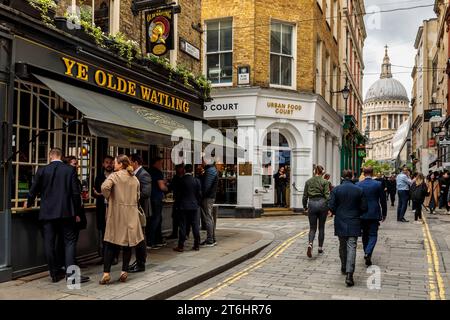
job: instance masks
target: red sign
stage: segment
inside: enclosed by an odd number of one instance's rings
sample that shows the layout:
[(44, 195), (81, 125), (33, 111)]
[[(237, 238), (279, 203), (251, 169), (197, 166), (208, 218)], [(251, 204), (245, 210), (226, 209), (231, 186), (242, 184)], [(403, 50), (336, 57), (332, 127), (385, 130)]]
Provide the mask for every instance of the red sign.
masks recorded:
[(428, 143), (428, 147), (434, 147), (436, 146), (436, 142), (435, 139), (429, 139)]

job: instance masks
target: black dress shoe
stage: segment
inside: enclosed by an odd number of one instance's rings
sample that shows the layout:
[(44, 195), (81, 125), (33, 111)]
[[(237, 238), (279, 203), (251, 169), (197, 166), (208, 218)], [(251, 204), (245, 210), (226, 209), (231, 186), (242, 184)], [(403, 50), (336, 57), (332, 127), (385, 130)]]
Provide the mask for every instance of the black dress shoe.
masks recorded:
[(144, 272), (145, 270), (145, 266), (141, 266), (137, 264), (135, 266), (131, 267), (129, 267), (128, 272), (131, 273)]
[(409, 220), (406, 220), (404, 217), (403, 219), (402, 217), (401, 222), (409, 222)]
[(62, 278), (63, 280), (65, 276), (61, 274), (59, 274), (51, 276), (51, 279), (52, 283), (56, 283), (62, 280)]
[[(91, 280), (90, 279), (90, 278), (86, 276), (80, 275), (80, 283), (85, 283)], [(73, 276), (69, 274), (67, 274), (66, 277), (66, 283), (67, 281), (72, 281), (72, 284), (75, 284), (75, 279), (71, 279), (69, 280), (69, 277)]]
[(366, 266), (370, 266), (372, 265), (371, 256), (367, 255), (364, 256)]
[(134, 261), (129, 267), (129, 269), (132, 269), (136, 267), (137, 265), (137, 261)]
[(346, 268), (341, 268), (341, 273), (342, 275), (346, 275), (347, 273), (346, 272)]
[(347, 273), (347, 276), (345, 282), (347, 286), (347, 287), (351, 287), (354, 286), (353, 273)]

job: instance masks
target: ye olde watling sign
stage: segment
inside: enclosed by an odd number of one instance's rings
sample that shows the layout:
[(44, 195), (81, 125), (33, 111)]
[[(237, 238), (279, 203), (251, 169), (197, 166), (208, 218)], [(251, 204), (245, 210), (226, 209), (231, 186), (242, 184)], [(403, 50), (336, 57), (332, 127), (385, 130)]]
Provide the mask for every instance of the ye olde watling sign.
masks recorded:
[(169, 8), (165, 9), (160, 9), (147, 11), (145, 14), (146, 28), (146, 39), (147, 47), (148, 51), (157, 56), (161, 56), (167, 53), (168, 51), (173, 49), (173, 22), (174, 12), (173, 8)]
[(62, 57), (65, 68), (65, 75), (76, 79), (95, 84), (96, 86), (107, 89), (122, 94), (139, 99), (143, 101), (157, 105), (166, 109), (169, 109), (183, 113), (188, 114), (190, 110), (190, 102), (170, 94), (127, 78), (81, 62), (66, 57)]

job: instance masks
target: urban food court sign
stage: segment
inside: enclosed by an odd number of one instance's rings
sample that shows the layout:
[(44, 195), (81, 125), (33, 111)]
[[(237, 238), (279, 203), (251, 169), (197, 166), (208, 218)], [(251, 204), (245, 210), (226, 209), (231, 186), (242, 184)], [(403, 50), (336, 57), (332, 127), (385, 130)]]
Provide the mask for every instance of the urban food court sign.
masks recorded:
[(188, 114), (190, 110), (190, 102), (170, 94), (140, 83), (99, 68), (94, 67), (67, 57), (61, 57), (65, 67), (65, 75), (76, 79), (90, 83), (102, 88), (108, 89), (115, 92), (139, 99), (143, 101), (157, 105), (166, 109), (169, 109), (183, 113)]
[(274, 109), (276, 114), (285, 115), (293, 115), (294, 112), (298, 112), (302, 110), (302, 106), (301, 105), (289, 104), (274, 102), (267, 102), (267, 107), (271, 109)]

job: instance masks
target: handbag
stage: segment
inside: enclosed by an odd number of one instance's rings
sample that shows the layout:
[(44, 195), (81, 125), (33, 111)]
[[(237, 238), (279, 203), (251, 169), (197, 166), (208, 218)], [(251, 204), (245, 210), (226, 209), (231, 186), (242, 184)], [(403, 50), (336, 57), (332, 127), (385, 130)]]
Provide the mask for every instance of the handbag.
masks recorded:
[(144, 211), (139, 203), (138, 204), (138, 211), (140, 223), (142, 228), (146, 227), (146, 220), (147, 222), (146, 216), (144, 212)]

